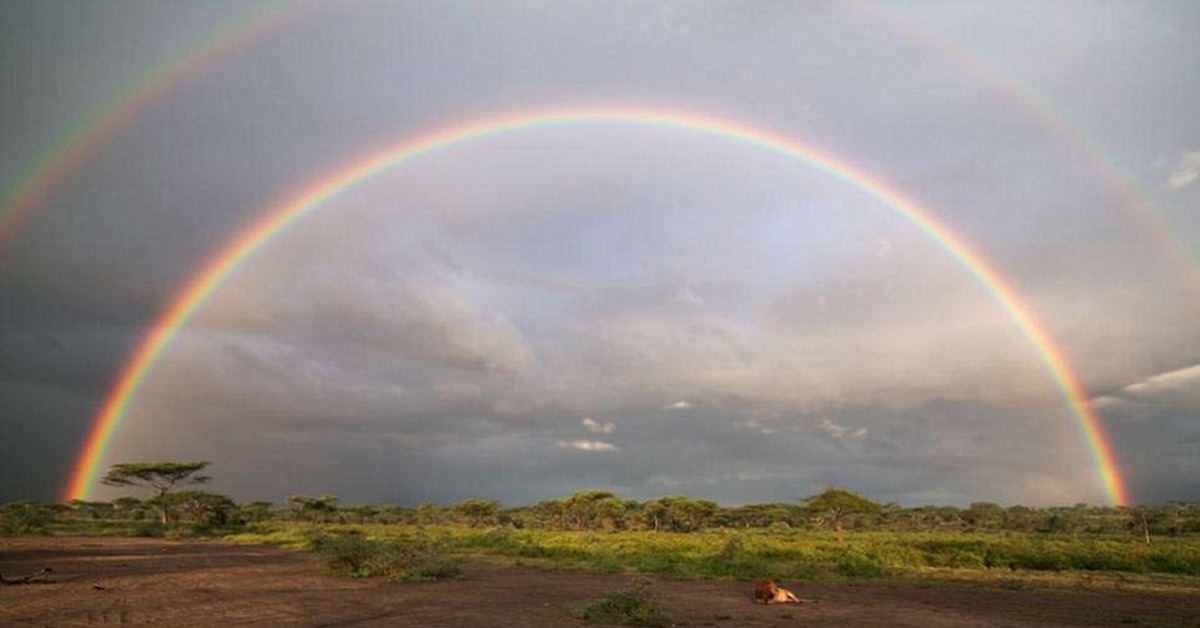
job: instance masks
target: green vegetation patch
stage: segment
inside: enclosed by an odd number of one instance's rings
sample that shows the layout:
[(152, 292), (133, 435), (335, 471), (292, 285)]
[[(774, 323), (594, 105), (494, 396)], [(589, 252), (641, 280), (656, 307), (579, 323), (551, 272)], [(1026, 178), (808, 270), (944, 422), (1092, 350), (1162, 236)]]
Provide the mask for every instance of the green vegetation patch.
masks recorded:
[(576, 611), (577, 616), (585, 621), (630, 626), (664, 627), (672, 625), (672, 621), (659, 604), (657, 598), (650, 589), (651, 582), (644, 578), (635, 578), (628, 589), (607, 593), (597, 600)]
[(333, 572), (354, 577), (370, 577), (381, 576), (397, 581), (422, 581), (456, 577), (460, 576), (459, 560), (447, 554), (440, 544), (424, 536), (416, 536), (407, 538), (371, 539), (358, 530), (332, 532), (318, 531), (309, 538), (310, 549), (324, 558)]

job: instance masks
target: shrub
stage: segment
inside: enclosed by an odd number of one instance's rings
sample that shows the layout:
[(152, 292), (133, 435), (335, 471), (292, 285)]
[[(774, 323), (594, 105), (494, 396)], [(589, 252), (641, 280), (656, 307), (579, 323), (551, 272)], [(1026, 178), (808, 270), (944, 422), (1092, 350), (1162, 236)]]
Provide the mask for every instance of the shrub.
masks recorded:
[(0, 536), (10, 536), (34, 534), (48, 534), (47, 525), (52, 518), (53, 514), (46, 506), (31, 501), (10, 502), (0, 507)]
[(728, 538), (720, 551), (707, 557), (701, 566), (704, 576), (744, 579), (751, 579), (761, 577), (765, 573), (770, 572), (772, 565), (760, 555), (747, 549), (746, 544), (742, 537), (737, 534)]
[(380, 541), (369, 539), (358, 530), (334, 533), (318, 532), (311, 535), (309, 543), (311, 549), (326, 559), (331, 570), (337, 573), (354, 577), (384, 576), (396, 581), (419, 581), (459, 576), (460, 572), (458, 561), (445, 555), (439, 544), (424, 537), (397, 538)]
[(890, 575), (890, 569), (875, 558), (855, 549), (847, 549), (837, 558), (835, 569), (838, 574), (847, 577), (882, 578)]
[(636, 578), (628, 589), (605, 594), (598, 600), (583, 608), (579, 613), (579, 617), (586, 621), (632, 626), (645, 626), (654, 627), (669, 626), (673, 623), (659, 605), (657, 599), (651, 591), (649, 579)]

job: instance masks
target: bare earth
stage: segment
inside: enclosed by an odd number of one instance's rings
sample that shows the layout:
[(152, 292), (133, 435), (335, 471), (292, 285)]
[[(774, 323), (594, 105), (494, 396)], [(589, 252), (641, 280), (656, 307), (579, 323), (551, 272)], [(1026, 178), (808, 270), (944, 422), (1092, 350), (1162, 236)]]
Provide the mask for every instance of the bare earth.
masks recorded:
[[(474, 564), (465, 565), (462, 579), (427, 583), (393, 583), (379, 579), (355, 579), (326, 575), (322, 566), (307, 554), (213, 542), (178, 542), (170, 540), (80, 537), (0, 537), (0, 574), (9, 579), (52, 568), (48, 581), (0, 587), (0, 626), (64, 626), (137, 623), (169, 626), (448, 626), (468, 628), (595, 625), (576, 619), (570, 612), (607, 593), (627, 588), (630, 577)], [(753, 603), (751, 583), (722, 581), (654, 580), (653, 588), (665, 609), (678, 626), (901, 626), (924, 627), (975, 626), (1200, 626), (1200, 587), (1192, 585), (1157, 588), (1122, 586), (1116, 578), (1083, 586), (1025, 586), (1017, 580), (987, 584), (941, 580), (820, 584), (786, 583), (802, 597), (818, 600), (818, 604), (765, 606)]]

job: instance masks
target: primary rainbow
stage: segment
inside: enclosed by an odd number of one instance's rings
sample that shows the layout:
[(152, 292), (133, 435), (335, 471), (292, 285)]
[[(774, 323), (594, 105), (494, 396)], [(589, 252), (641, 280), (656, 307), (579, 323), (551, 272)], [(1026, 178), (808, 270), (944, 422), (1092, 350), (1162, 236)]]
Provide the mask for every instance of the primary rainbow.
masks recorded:
[(683, 111), (649, 108), (599, 107), (528, 111), (482, 119), (403, 141), (361, 158), (312, 183), (240, 233), (197, 272), (156, 322), (121, 372), (89, 431), (63, 495), (65, 499), (86, 499), (122, 417), (146, 377), (177, 333), (209, 298), (247, 260), (290, 225), (344, 191), (388, 169), (415, 158), (483, 138), (530, 129), (586, 124), (618, 124), (666, 128), (731, 139), (802, 161), (823, 172), (856, 187), (908, 220), (964, 266), (989, 292), (1020, 328), (1053, 378), (1083, 434), (1099, 478), (1111, 504), (1128, 504), (1127, 492), (1109, 440), (1076, 373), (1063, 353), (1009, 283), (978, 253), (929, 212), (886, 183), (855, 166), (821, 150), (781, 135), (734, 121)]

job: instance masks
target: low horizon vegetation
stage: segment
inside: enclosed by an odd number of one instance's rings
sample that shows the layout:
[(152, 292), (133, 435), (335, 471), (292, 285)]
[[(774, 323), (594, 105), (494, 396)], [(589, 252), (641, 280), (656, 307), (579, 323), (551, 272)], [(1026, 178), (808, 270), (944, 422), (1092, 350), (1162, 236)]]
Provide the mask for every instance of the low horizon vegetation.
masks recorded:
[(110, 502), (75, 501), (53, 505), (27, 501), (0, 504), (0, 535), (79, 534), (218, 538), (315, 552), (325, 558), (334, 572), (357, 576), (383, 576), (398, 580), (450, 577), (463, 560), (489, 560), (540, 567), (693, 578), (808, 580), (827, 578), (879, 578), (931, 570), (1102, 572), (1200, 577), (1200, 503), (1172, 503), (1158, 507), (1072, 507), (1035, 508), (980, 502), (965, 508), (930, 506), (911, 508), (874, 502), (852, 491), (834, 487), (796, 503), (756, 504), (730, 507), (674, 494), (645, 502), (623, 499), (608, 490), (591, 490), (522, 507), (504, 508), (496, 500), (469, 499), (452, 506), (342, 505), (334, 495), (288, 497), (285, 509), (260, 501), (238, 504), (226, 496), (201, 490), (175, 490), (176, 485), (209, 481), (191, 476), (208, 463), (154, 463), (120, 468), (139, 472), (130, 483), (151, 490), (150, 498), (121, 497)]

